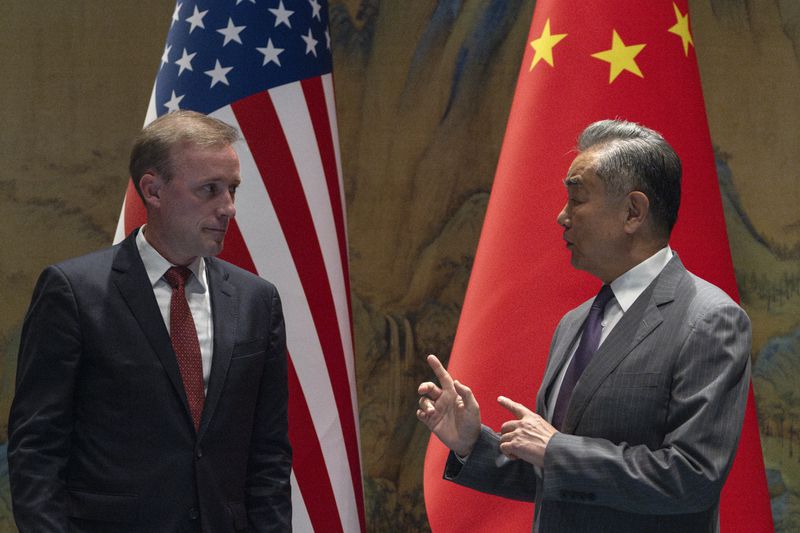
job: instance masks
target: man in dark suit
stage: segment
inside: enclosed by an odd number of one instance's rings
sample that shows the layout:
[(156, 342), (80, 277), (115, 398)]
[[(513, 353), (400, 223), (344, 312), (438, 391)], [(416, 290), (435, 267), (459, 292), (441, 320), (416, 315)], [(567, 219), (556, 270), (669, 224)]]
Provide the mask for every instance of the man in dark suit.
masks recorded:
[(289, 531), (291, 527), (291, 452), (287, 432), (287, 367), (284, 324), (278, 292), (271, 283), (214, 257), (222, 250), (226, 230), (235, 213), (234, 196), (240, 182), (238, 158), (233, 148), (239, 132), (224, 123), (197, 113), (182, 111), (163, 116), (146, 127), (137, 138), (131, 156), (130, 173), (147, 209), (147, 224), (114, 247), (48, 267), (38, 281), (22, 332), (15, 394), (9, 421), (9, 466), (14, 515), (21, 532), (178, 532)]
[(569, 199), (558, 217), (573, 266), (593, 274), (604, 284), (598, 296), (564, 315), (555, 332), (543, 381), (536, 399), (536, 413), (504, 396), (497, 399), (514, 416), (496, 433), (481, 424), (478, 404), (470, 389), (452, 378), (434, 355), (428, 359), (440, 383), (423, 382), (417, 415), (451, 450), (444, 478), (485, 492), (536, 503), (534, 530), (542, 532), (706, 532), (719, 530), (719, 495), (732, 463), (741, 429), (749, 384), (750, 324), (745, 312), (719, 289), (689, 273), (667, 244), (678, 214), (681, 167), (676, 153), (657, 132), (629, 122), (607, 120), (590, 125), (579, 138), (579, 152), (564, 181)]

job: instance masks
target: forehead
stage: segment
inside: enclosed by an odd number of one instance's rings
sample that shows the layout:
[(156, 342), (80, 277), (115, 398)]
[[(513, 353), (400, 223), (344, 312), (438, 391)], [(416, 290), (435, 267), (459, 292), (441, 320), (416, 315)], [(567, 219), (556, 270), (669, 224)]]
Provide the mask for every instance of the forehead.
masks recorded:
[(200, 169), (212, 173), (239, 173), (239, 159), (233, 146), (229, 144), (223, 144), (207, 146), (190, 145), (177, 146), (171, 154), (172, 163), (174, 172), (178, 173), (183, 169), (192, 168), (194, 172)]
[(220, 143), (205, 145), (201, 145), (189, 142), (183, 142), (175, 144), (171, 149), (170, 154), (173, 159), (182, 159), (189, 160), (200, 159), (233, 152), (234, 157), (236, 154), (232, 144)]
[(594, 170), (597, 158), (597, 154), (592, 152), (585, 152), (579, 154), (573, 161), (563, 181), (568, 190), (579, 189), (592, 189), (603, 186)]

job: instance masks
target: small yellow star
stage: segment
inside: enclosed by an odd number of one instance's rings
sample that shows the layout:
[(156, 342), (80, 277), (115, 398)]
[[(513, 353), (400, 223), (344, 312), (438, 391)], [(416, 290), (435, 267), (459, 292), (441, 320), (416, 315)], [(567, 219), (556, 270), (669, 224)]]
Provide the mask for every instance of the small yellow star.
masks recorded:
[(552, 35), (550, 32), (550, 20), (548, 17), (542, 33), (540, 37), (530, 42), (530, 46), (535, 50), (535, 55), (530, 68), (531, 72), (538, 62), (542, 59), (552, 67), (554, 66), (552, 51), (556, 44), (568, 35), (566, 34), (560, 34)]
[(634, 59), (646, 45), (641, 44), (626, 46), (621, 39), (615, 30), (612, 30), (612, 45), (611, 49), (592, 54), (593, 57), (610, 63), (610, 75), (609, 84), (613, 82), (622, 71), (626, 70), (642, 78), (644, 77)]
[(685, 56), (688, 56), (688, 48), (690, 44), (694, 46), (692, 37), (689, 26), (689, 15), (688, 10), (686, 15), (683, 15), (675, 3), (673, 3), (674, 12), (676, 17), (676, 24), (670, 27), (668, 31), (681, 37), (683, 45)]

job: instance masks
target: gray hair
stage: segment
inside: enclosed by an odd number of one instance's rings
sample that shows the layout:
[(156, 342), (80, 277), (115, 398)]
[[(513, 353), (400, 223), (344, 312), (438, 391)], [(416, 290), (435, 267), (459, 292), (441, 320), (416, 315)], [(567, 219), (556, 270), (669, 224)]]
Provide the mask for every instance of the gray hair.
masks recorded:
[(149, 172), (157, 172), (166, 182), (173, 177), (172, 159), (174, 148), (180, 146), (213, 147), (231, 145), (240, 139), (239, 130), (219, 120), (197, 112), (186, 110), (181, 110), (161, 116), (149, 124), (136, 136), (130, 156), (129, 168), (130, 174), (137, 192), (141, 197), (140, 182), (143, 175)]
[(589, 125), (581, 134), (578, 141), (578, 151), (583, 152), (597, 152), (597, 158), (594, 170), (610, 195), (624, 195), (638, 190), (647, 196), (654, 223), (669, 235), (677, 219), (680, 201), (681, 163), (675, 151), (658, 132), (635, 123), (622, 120), (602, 120)]

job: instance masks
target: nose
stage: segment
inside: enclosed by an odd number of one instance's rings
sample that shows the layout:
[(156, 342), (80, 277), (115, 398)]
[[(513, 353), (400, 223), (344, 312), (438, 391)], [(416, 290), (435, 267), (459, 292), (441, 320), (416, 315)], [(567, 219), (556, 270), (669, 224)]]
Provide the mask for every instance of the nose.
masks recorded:
[(222, 198), (220, 207), (218, 209), (218, 214), (220, 217), (235, 218), (236, 210), (234, 202), (234, 195), (230, 192), (226, 192)]
[(560, 212), (557, 217), (557, 223), (565, 229), (569, 227), (570, 221), (567, 212), (567, 205), (566, 203)]

